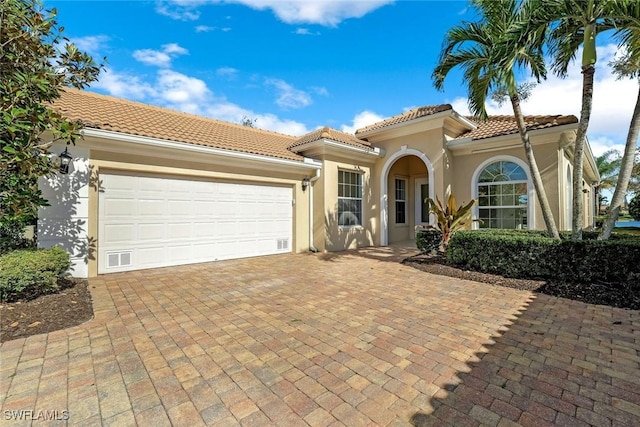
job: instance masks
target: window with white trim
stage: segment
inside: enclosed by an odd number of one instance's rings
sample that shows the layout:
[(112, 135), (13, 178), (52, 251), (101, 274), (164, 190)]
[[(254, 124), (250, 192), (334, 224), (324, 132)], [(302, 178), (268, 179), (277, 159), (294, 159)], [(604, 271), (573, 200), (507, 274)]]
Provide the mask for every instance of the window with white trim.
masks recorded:
[(528, 229), (528, 182), (527, 175), (524, 169), (516, 163), (508, 161), (496, 161), (488, 165), (483, 169), (478, 178), (478, 199), (480, 228)]
[(339, 170), (338, 173), (338, 226), (357, 226), (362, 224), (362, 173)]
[(397, 178), (395, 180), (395, 224), (406, 224), (406, 216), (407, 194), (407, 179)]

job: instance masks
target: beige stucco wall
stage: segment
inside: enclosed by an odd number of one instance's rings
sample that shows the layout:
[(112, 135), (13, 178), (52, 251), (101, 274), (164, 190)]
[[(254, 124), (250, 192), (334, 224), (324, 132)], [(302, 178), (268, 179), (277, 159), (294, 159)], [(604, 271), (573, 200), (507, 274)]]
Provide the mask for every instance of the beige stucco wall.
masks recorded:
[[(337, 251), (375, 245), (374, 236), (378, 227), (378, 208), (376, 186), (372, 179), (372, 165), (362, 162), (352, 161), (342, 158), (327, 156), (323, 159), (322, 183), (318, 187), (321, 194), (322, 205), (318, 204), (315, 208), (316, 212), (316, 224), (324, 223), (324, 235), (322, 240), (316, 233), (316, 241), (319, 241), (318, 250)], [(343, 170), (362, 174), (363, 192), (362, 211), (362, 225), (345, 227), (338, 225), (337, 205), (338, 201), (338, 170)], [(322, 218), (317, 217), (322, 214)]]
[[(99, 246), (98, 225), (98, 198), (100, 174), (114, 171), (137, 174), (152, 174), (166, 176), (177, 176), (196, 177), (231, 182), (279, 185), (292, 188), (295, 202), (293, 209), (293, 236), (292, 251), (297, 252), (303, 252), (309, 250), (309, 201), (308, 190), (303, 192), (300, 183), (304, 177), (310, 175), (310, 172), (291, 172), (282, 171), (277, 168), (269, 169), (260, 169), (248, 167), (244, 167), (229, 161), (223, 164), (209, 162), (207, 156), (199, 156), (200, 161), (187, 161), (189, 160), (115, 153), (92, 149), (90, 153), (90, 165), (92, 172), (92, 184), (89, 189), (89, 204), (88, 229), (89, 241), (95, 241)], [(89, 256), (88, 271), (90, 277), (97, 275), (97, 260), (95, 256)]]
[[(454, 155), (455, 167), (451, 188), (456, 197), (458, 204), (469, 201), (473, 198), (473, 176), (482, 164), (493, 159), (500, 160), (506, 156), (516, 158), (527, 164), (524, 148), (519, 147), (508, 149), (478, 153), (473, 153)], [(557, 223), (560, 217), (560, 207), (557, 160), (558, 156), (558, 148), (557, 143), (548, 143), (534, 146), (534, 152), (552, 212)], [(538, 200), (533, 191), (530, 198), (529, 203), (535, 206), (532, 228), (544, 229), (544, 221)], [(514, 139), (514, 144), (519, 140)], [(506, 142), (505, 145), (513, 145)], [(530, 173), (527, 166), (526, 171)]]

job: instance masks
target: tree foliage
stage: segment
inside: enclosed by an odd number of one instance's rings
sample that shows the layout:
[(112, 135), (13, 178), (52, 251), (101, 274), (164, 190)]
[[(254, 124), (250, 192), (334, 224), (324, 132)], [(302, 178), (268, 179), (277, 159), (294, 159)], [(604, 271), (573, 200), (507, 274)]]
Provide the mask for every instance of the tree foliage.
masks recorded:
[(629, 213), (636, 221), (640, 221), (640, 194), (636, 194), (629, 204)]
[(640, 194), (640, 146), (636, 150), (634, 165), (632, 169), (632, 172), (628, 188), (629, 192), (635, 195)]
[(611, 202), (608, 214), (598, 239), (609, 239), (626, 198), (629, 185), (633, 180), (633, 174), (635, 155), (638, 149), (638, 139), (640, 135), (640, 1), (619, 0), (611, 3), (617, 14), (615, 36), (618, 40), (618, 46), (625, 54), (611, 64), (614, 72), (618, 78), (630, 78), (636, 81), (638, 90), (636, 102), (630, 123), (615, 190)]
[[(91, 82), (96, 80), (102, 68), (87, 54), (79, 50), (62, 35), (64, 29), (56, 22), (56, 9), (46, 10), (40, 0), (3, 0), (0, 4), (0, 101), (1, 105), (0, 126), (1, 147), (0, 152), (0, 231), (5, 239), (20, 235), (26, 224), (35, 220), (38, 208), (47, 204), (38, 187), (38, 177), (48, 175), (54, 171), (55, 165), (47, 153), (52, 141), (62, 141), (72, 145), (78, 137), (81, 124), (69, 121), (51, 107), (51, 103), (57, 99), (65, 87), (85, 88)], [(49, 136), (46, 142), (41, 139), (44, 132)]]
[(250, 118), (246, 116), (243, 116), (243, 117), (240, 124), (243, 126), (253, 128), (255, 128), (255, 124), (257, 120), (256, 118)]
[[(430, 212), (434, 214), (436, 220), (434, 228), (442, 234), (442, 245), (446, 251), (450, 239), (456, 231), (464, 228), (473, 221), (472, 216), (472, 208), (477, 200), (472, 200), (466, 204), (458, 206), (454, 195), (450, 193), (447, 202), (444, 206), (437, 196), (435, 202), (430, 197), (428, 200)], [(479, 222), (481, 220), (474, 220)]]
[(620, 167), (621, 159), (620, 153), (616, 150), (609, 150), (594, 159), (600, 176), (600, 181), (595, 185), (596, 198), (599, 202), (598, 207), (600, 206), (601, 194), (602, 190), (615, 187), (618, 177), (618, 172)]
[(468, 103), (470, 111), (481, 120), (487, 119), (485, 103), (490, 94), (501, 100), (508, 99), (511, 103), (536, 193), (548, 232), (556, 239), (560, 238), (537, 164), (520, 104), (529, 94), (532, 85), (517, 83), (516, 72), (527, 70), (538, 82), (547, 77), (540, 34), (529, 31), (528, 23), (533, 13), (529, 8), (530, 3), (513, 0), (474, 0), (473, 4), (479, 16), (478, 22), (466, 22), (447, 30), (439, 62), (432, 75), (435, 87), (441, 91), (445, 78), (453, 68), (461, 68), (468, 91)]

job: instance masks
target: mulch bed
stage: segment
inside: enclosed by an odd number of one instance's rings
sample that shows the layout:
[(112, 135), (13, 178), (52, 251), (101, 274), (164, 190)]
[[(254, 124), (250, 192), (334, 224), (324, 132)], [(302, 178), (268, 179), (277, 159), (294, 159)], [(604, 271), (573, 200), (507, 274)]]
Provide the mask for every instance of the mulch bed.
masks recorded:
[(8, 341), (33, 335), (55, 331), (75, 326), (90, 320), (93, 316), (93, 310), (91, 297), (86, 280), (76, 279), (61, 279), (58, 283), (60, 287), (60, 292), (54, 294), (44, 295), (31, 300), (22, 300), (10, 303), (0, 303), (0, 342)]
[(434, 274), (463, 279), (522, 290), (526, 290), (579, 301), (591, 304), (596, 304), (628, 309), (640, 310), (640, 294), (629, 289), (622, 289), (613, 284), (602, 283), (580, 284), (539, 280), (509, 278), (498, 275), (466, 270), (449, 264), (442, 253), (436, 254), (422, 254), (405, 259), (402, 263), (417, 269)]
[[(87, 281), (79, 279), (66, 279), (60, 282), (61, 289), (59, 293), (41, 296), (34, 299), (0, 304), (0, 342), (58, 330), (76, 326), (89, 320), (93, 317), (92, 303)], [(509, 278), (497, 275), (465, 270), (448, 264), (445, 257), (441, 254), (431, 255), (422, 254), (405, 259), (402, 263), (425, 272), (500, 286), (542, 293), (553, 296), (562, 297), (589, 303), (629, 309), (640, 310), (640, 295), (605, 284), (580, 285), (569, 283), (558, 283), (546, 281)]]

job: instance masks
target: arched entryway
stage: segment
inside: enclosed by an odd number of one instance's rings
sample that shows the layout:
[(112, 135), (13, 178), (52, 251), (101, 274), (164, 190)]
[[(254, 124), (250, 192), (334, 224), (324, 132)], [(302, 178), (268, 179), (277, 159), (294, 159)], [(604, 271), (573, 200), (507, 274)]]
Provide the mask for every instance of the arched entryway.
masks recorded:
[(419, 224), (427, 224), (431, 222), (428, 207), (424, 202), (427, 197), (434, 198), (433, 166), (428, 157), (420, 151), (404, 147), (399, 151), (393, 154), (387, 159), (383, 167), (380, 179), (381, 197), (381, 210), (380, 216), (381, 230), (380, 245), (385, 246), (391, 243), (406, 241), (415, 238), (414, 234), (415, 226)]

